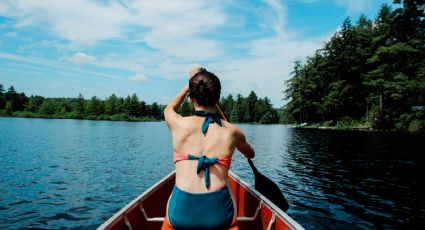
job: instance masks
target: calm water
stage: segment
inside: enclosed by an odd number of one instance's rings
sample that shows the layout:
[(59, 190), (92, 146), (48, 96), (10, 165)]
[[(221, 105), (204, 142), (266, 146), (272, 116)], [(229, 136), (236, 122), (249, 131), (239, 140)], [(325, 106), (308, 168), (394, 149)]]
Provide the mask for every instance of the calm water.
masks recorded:
[[(35, 228), (56, 229), (60, 228), (93, 229), (173, 169), (171, 160), (172, 150), (170, 135), (164, 123), (140, 123), (95, 121), (0, 118), (0, 229)], [(425, 138), (424, 134), (355, 132), (312, 130), (298, 130), (279, 125), (240, 125), (258, 153), (254, 161), (258, 169), (277, 183), (290, 203), (288, 214), (307, 229), (373, 229), (377, 228), (416, 229), (425, 228), (425, 182), (422, 175), (425, 171)], [(253, 176), (244, 158), (238, 152), (233, 159), (232, 170), (253, 185)]]

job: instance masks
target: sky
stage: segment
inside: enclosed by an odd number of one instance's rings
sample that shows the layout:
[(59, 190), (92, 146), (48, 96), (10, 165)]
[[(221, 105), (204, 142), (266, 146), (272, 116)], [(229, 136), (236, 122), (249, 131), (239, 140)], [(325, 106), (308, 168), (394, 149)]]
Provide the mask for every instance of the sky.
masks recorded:
[(284, 105), (284, 82), (289, 79), (295, 60), (303, 61), (321, 47), (340, 27), (344, 19), (350, 17), (354, 23), (362, 13), (371, 19), (375, 18), (381, 5), (386, 3), (391, 5), (392, 0), (267, 0), (260, 1), (214, 0), (112, 0), (108, 1), (84, 0), (0, 0), (0, 83), (7, 88), (13, 85), (18, 92), (47, 97), (77, 97), (80, 92), (87, 99), (95, 96), (105, 99), (113, 93), (122, 97), (135, 93), (148, 104), (155, 102), (166, 104), (188, 81), (188, 73), (193, 66), (202, 66), (214, 73), (220, 78), (222, 86), (222, 96), (240, 94), (247, 96), (252, 89), (260, 97), (268, 97), (276, 108)]

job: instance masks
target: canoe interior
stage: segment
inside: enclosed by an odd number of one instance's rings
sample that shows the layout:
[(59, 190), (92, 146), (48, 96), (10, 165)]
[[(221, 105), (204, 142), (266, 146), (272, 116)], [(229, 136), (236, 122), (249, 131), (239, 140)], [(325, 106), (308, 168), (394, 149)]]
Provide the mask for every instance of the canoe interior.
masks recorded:
[[(106, 226), (102, 225), (99, 229), (117, 230), (128, 229), (137, 230), (135, 229), (153, 230), (157, 230), (161, 229), (162, 221), (149, 219), (147, 218), (164, 217), (166, 212), (166, 205), (174, 184), (175, 174), (171, 174), (157, 185), (126, 207), (124, 212), (117, 213)], [(229, 175), (229, 181), (235, 196), (237, 204), (237, 217), (254, 217), (259, 206), (260, 209), (256, 217), (249, 220), (240, 220), (238, 225), (240, 230), (251, 229), (294, 229), (294, 227), (291, 228), (285, 218), (277, 213), (272, 211), (269, 205), (263, 202), (260, 203), (258, 196), (241, 183), (238, 183), (236, 179)], [(146, 216), (144, 214), (141, 207), (145, 210)]]

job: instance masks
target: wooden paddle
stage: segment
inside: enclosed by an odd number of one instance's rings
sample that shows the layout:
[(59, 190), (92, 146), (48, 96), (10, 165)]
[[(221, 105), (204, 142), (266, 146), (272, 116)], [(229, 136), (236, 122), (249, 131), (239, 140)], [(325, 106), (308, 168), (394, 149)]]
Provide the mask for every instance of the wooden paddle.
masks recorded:
[[(285, 212), (289, 209), (289, 205), (287, 201), (277, 185), (271, 180), (259, 172), (257, 168), (255, 166), (251, 159), (248, 159), (248, 162), (254, 174), (255, 180), (255, 189), (281, 209)], [(224, 113), (219, 103), (217, 103), (216, 108), (224, 120), (228, 121), (227, 117)]]

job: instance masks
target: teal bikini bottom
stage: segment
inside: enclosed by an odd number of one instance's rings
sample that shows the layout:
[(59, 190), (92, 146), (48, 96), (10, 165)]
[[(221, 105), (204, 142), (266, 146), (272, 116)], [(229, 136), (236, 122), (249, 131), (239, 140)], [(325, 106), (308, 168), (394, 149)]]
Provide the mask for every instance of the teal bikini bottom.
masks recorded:
[(234, 207), (229, 190), (227, 186), (220, 190), (208, 193), (191, 193), (183, 191), (176, 186), (174, 186), (168, 208), (168, 217), (171, 225), (176, 229), (228, 229), (232, 223), (234, 212)]

